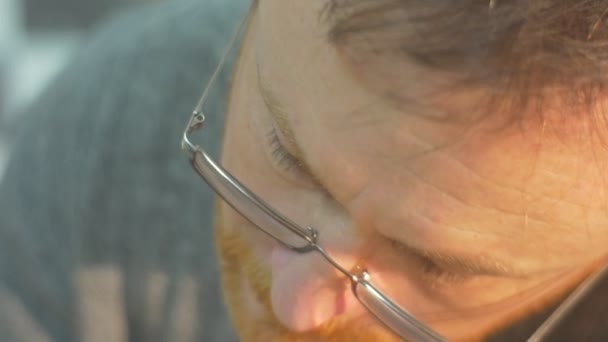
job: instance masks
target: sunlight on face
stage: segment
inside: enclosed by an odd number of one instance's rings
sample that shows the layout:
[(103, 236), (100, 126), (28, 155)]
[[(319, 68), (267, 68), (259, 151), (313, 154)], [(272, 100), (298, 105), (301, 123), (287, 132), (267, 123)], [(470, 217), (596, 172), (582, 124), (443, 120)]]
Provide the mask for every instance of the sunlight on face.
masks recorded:
[[(374, 283), (405, 308), (446, 337), (464, 339), (480, 337), (556, 299), (591, 271), (608, 241), (603, 171), (608, 160), (583, 119), (558, 115), (530, 116), (517, 124), (504, 126), (497, 114), (471, 124), (428, 119), (421, 108), (462, 114), (472, 109), (483, 93), (443, 93), (439, 98), (421, 98), (428, 106), (395, 106), (372, 90), (375, 80), (357, 76), (349, 62), (326, 40), (327, 24), (318, 18), (326, 0), (296, 1), (266, 0), (259, 3), (243, 44), (229, 104), (222, 163), (236, 177), (275, 208), (301, 226), (313, 226), (320, 232), (320, 243), (345, 267), (361, 264), (371, 271)], [(347, 281), (317, 256), (291, 254), (257, 231), (224, 203), (218, 205), (217, 235), (227, 300), (243, 340), (278, 339), (388, 339), (392, 337), (364, 310), (351, 293)], [(410, 97), (432, 92), (430, 78), (441, 77), (412, 63), (400, 63), (393, 71), (411, 77)]]

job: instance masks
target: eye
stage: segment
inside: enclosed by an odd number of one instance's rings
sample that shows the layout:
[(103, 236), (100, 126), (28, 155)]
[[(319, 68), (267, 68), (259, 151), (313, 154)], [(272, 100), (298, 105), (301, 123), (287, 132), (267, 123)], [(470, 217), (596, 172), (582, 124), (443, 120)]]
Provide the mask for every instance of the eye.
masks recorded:
[(301, 163), (292, 155), (287, 151), (280, 141), (276, 128), (273, 126), (266, 135), (267, 143), (270, 148), (270, 154), (273, 160), (274, 164), (282, 169), (283, 171), (296, 174), (296, 173), (303, 172)]
[(426, 279), (430, 283), (434, 285), (442, 285), (459, 284), (471, 279), (475, 276), (472, 274), (453, 271), (438, 264), (429, 258), (413, 251), (394, 239), (387, 238), (391, 246), (400, 256), (414, 261), (420, 272)]
[(319, 188), (319, 184), (314, 179), (307, 171), (301, 162), (290, 153), (282, 144), (277, 129), (272, 125), (265, 135), (266, 140), (265, 144), (271, 164), (281, 175), (290, 180), (299, 184), (312, 188)]

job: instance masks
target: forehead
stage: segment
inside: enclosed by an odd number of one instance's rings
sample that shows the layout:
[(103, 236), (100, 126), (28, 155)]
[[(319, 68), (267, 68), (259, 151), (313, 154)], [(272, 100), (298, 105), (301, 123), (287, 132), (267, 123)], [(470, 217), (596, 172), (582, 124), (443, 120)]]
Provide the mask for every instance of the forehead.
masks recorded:
[[(259, 2), (258, 15), (254, 24), (256, 57), (259, 73), (263, 83), (282, 104), (296, 139), (307, 154), (310, 163), (319, 168), (327, 166), (325, 156), (333, 155), (336, 159), (344, 155), (344, 151), (330, 152), (333, 147), (328, 139), (344, 133), (347, 137), (352, 135), (351, 128), (356, 125), (357, 113), (363, 108), (367, 108), (379, 101), (356, 81), (337, 50), (330, 44), (327, 38), (329, 24), (322, 19), (322, 12), (327, 4), (325, 0), (293, 1), (270, 0)], [(327, 180), (338, 188), (349, 189), (358, 188), (358, 175), (362, 174), (361, 170), (351, 170), (352, 164), (344, 163), (343, 171), (347, 176), (341, 179), (349, 184), (343, 184), (337, 179)], [(321, 141), (327, 153), (318, 153), (321, 149)], [(361, 115), (362, 120), (370, 115)], [(316, 136), (320, 139), (309, 139)]]
[[(401, 144), (411, 144), (411, 139), (405, 136), (400, 128), (414, 125), (421, 140), (432, 141), (438, 144), (448, 141), (450, 136), (458, 133), (463, 128), (437, 124), (423, 120), (429, 107), (422, 109), (426, 113), (421, 113), (414, 107), (403, 108), (394, 106), (387, 98), (370, 89), (368, 80), (362, 80), (359, 73), (353, 72), (350, 61), (329, 41), (328, 33), (333, 23), (324, 16), (329, 0), (291, 1), (269, 0), (259, 2), (258, 15), (254, 24), (255, 34), (255, 56), (262, 82), (282, 104), (297, 141), (302, 145), (304, 151), (310, 151), (311, 162), (321, 167), (337, 161), (318, 160), (314, 158), (335, 158), (348, 152), (342, 149), (332, 154), (332, 138), (343, 146), (348, 145), (361, 152), (358, 143), (365, 142), (368, 151), (376, 161), (380, 160), (383, 153), (389, 155), (400, 148)], [(408, 81), (409, 87), (399, 83), (390, 83), (399, 88), (400, 92), (414, 94), (413, 88), (422, 88), (420, 79), (429, 78), (429, 73), (411, 64), (386, 62), (393, 69), (393, 73)], [(351, 176), (334, 181), (338, 188), (356, 189), (358, 185), (356, 180), (363, 170), (352, 170), (353, 164), (342, 163), (343, 172)], [(451, 100), (450, 107), (455, 108), (455, 102)], [(342, 181), (350, 182), (340, 187)], [(310, 139), (311, 135), (321, 139)], [(324, 146), (315, 146), (322, 142)]]
[[(256, 23), (256, 50), (258, 61), (264, 74), (272, 77), (272, 81), (281, 87), (291, 86), (285, 90), (293, 89), (293, 82), (302, 88), (299, 92), (308, 98), (329, 92), (341, 106), (363, 96), (359, 102), (379, 101), (372, 93), (380, 95), (385, 102), (388, 96), (394, 98), (402, 98), (406, 95), (416, 96), (426, 89), (432, 89), (458, 78), (458, 76), (419, 64), (407, 54), (395, 54), (388, 51), (370, 51), (375, 46), (368, 34), (369, 29), (357, 30), (355, 35), (362, 40), (350, 39), (348, 43), (339, 43), (332, 41), (332, 30), (336, 28), (340, 15), (329, 11), (331, 0), (315, 0), (296, 2), (269, 0), (259, 2), (258, 19)], [(304, 86), (313, 83), (314, 91)], [(334, 112), (342, 108), (327, 108)], [(400, 32), (407, 27), (399, 27)]]
[[(256, 54), (261, 76), (281, 101), (287, 103), (295, 111), (305, 112), (318, 111), (317, 103), (323, 103), (325, 112), (337, 113), (350, 112), (362, 104), (373, 100), (364, 90), (357, 85), (338, 52), (329, 42), (327, 38), (329, 23), (324, 21), (321, 15), (327, 0), (295, 1), (261, 1), (256, 24)], [(348, 105), (354, 98), (359, 99), (357, 104)], [(324, 101), (330, 95), (332, 101)]]
[(270, 0), (260, 2), (255, 28), (255, 53), (260, 75), (264, 83), (281, 103), (285, 104), (290, 115), (289, 120), (295, 125), (301, 120), (311, 121), (322, 120), (324, 127), (340, 127), (383, 121), (404, 120), (404, 112), (422, 117), (442, 117), (447, 111), (454, 117), (457, 112), (470, 112), (471, 97), (479, 98), (479, 94), (469, 91), (456, 93), (457, 88), (451, 87), (440, 96), (437, 90), (452, 82), (450, 75), (424, 67), (403, 56), (383, 56), (379, 58), (366, 59), (365, 65), (359, 65), (359, 56), (365, 56), (368, 52), (362, 51), (354, 56), (330, 41), (329, 33), (335, 23), (326, 14), (330, 0), (313, 0), (302, 2)]

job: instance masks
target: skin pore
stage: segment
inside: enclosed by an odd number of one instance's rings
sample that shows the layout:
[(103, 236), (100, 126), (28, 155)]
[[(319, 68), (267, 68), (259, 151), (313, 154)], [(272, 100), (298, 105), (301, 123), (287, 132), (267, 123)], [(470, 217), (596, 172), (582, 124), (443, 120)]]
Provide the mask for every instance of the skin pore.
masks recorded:
[[(294, 1), (260, 0), (251, 18), (236, 69), (229, 104), (221, 163), (250, 189), (291, 220), (303, 226), (314, 226), (320, 233), (320, 244), (346, 268), (363, 265), (370, 271), (372, 282), (408, 311), (450, 340), (476, 340), (552, 303), (598, 267), (608, 239), (604, 171), (608, 161), (595, 131), (583, 115), (565, 115), (558, 105), (543, 107), (541, 115), (529, 109), (515, 125), (504, 125), (504, 110), (471, 123), (460, 120), (434, 120), (421, 111), (429, 110), (463, 116), (473, 111), (484, 91), (455, 91), (431, 98), (439, 75), (412, 63), (387, 64), (395, 73), (412, 79), (409, 87), (401, 89), (411, 97), (424, 99), (426, 106), (395, 105), (372, 89), (379, 80), (355, 73), (346, 58), (326, 40), (327, 24), (319, 16), (327, 0)], [(279, 247), (223, 202), (217, 204), (217, 239), (227, 302), (242, 340), (390, 340), (395, 338), (370, 316), (353, 297), (347, 281), (317, 255), (296, 255)]]

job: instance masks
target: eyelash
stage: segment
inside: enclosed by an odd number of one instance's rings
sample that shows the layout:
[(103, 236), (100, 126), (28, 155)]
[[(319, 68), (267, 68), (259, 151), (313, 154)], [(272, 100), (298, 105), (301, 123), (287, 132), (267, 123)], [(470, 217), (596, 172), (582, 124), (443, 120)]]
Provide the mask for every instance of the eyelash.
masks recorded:
[(449, 284), (462, 283), (472, 278), (472, 275), (448, 271), (443, 267), (437, 264), (428, 258), (422, 255), (420, 255), (409, 250), (399, 242), (393, 239), (389, 239), (391, 246), (400, 253), (410, 258), (414, 258), (424, 276), (427, 276), (431, 282), (439, 284)]
[(287, 151), (280, 141), (280, 140), (275, 127), (272, 127), (268, 133), (266, 134), (267, 142), (270, 148), (270, 154), (275, 164), (284, 171), (298, 176), (302, 175), (304, 171), (302, 169), (300, 162)]

